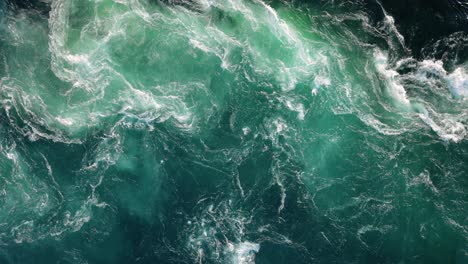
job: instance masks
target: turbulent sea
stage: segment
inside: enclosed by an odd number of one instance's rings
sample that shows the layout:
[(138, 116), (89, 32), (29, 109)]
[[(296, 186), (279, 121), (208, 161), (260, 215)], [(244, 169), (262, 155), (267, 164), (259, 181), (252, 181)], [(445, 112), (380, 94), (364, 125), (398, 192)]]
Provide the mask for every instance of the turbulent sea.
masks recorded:
[(419, 1), (243, 0), (0, 0), (0, 263), (67, 263), (71, 264), (126, 263), (468, 263), (468, 2), (460, 0)]

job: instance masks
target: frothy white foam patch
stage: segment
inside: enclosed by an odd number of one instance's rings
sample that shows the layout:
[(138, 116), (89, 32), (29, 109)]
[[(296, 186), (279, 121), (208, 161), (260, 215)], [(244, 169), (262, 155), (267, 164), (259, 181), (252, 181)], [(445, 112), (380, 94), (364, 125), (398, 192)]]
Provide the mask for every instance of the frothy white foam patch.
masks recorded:
[(70, 126), (74, 124), (74, 120), (72, 118), (56, 117), (56, 120), (62, 124), (66, 126)]
[(466, 137), (467, 133), (467, 128), (461, 123), (457, 121), (453, 120), (449, 117), (442, 118), (436, 122), (433, 118), (430, 117), (426, 114), (419, 114), (420, 118), (427, 124), (431, 127), (433, 131), (437, 133), (443, 140), (450, 140), (456, 143), (460, 141)]
[(197, 40), (193, 39), (190, 39), (190, 43), (196, 48), (201, 50), (206, 53), (208, 53), (212, 51), (209, 47), (205, 45), (201, 42)]
[(199, 7), (200, 8), (206, 11), (207, 10), (213, 5), (213, 1), (211, 0), (197, 0), (196, 2), (198, 3)]
[(89, 65), (87, 66), (91, 65), (89, 60), (89, 56), (87, 55), (82, 55), (78, 54), (78, 55), (71, 54), (67, 54), (64, 56), (66, 60), (72, 63), (78, 64), (79, 63), (83, 63)]
[(451, 93), (456, 97), (463, 97), (468, 96), (468, 73), (466, 69), (462, 67), (456, 68), (452, 73), (448, 74), (444, 68), (443, 62), (439, 60), (436, 61), (432, 60), (424, 60), (418, 64), (418, 70), (417, 75), (419, 79), (426, 80), (432, 78), (431, 75), (444, 80), (448, 83)]
[[(380, 1), (377, 1), (377, 2), (380, 6), (384, 15), (384, 29), (389, 33), (393, 33), (396, 37), (397, 38), (400, 45), (405, 49), (407, 49), (405, 46), (405, 40), (403, 36), (398, 30), (395, 24), (395, 22), (394, 18), (387, 13)], [(393, 43), (389, 42), (390, 45), (393, 45), (391, 44)]]
[(329, 78), (322, 76), (319, 75), (314, 78), (314, 82), (317, 87), (324, 86), (326, 86), (327, 87), (331, 85), (331, 82)]
[(260, 245), (259, 244), (246, 241), (247, 242), (238, 243), (240, 244), (236, 245), (229, 244), (229, 250), (234, 252), (233, 258), (232, 261), (233, 264), (253, 264), (255, 263), (255, 259), (256, 253), (258, 253), (260, 249)]
[(407, 131), (403, 128), (397, 129), (399, 128), (394, 128), (382, 122), (372, 115), (370, 114), (360, 114), (359, 117), (362, 121), (376, 130), (380, 133), (386, 135), (399, 135)]
[(448, 75), (447, 79), (449, 83), (451, 90), (454, 95), (455, 96), (459, 97), (463, 97), (468, 96), (468, 72), (464, 69), (460, 67), (455, 70), (455, 71)]
[(419, 72), (432, 73), (438, 75), (446, 75), (446, 72), (444, 68), (443, 67), (443, 62), (439, 60), (436, 61), (432, 60), (425, 60), (420, 63), (419, 64)]
[(286, 123), (281, 119), (276, 119), (278, 120), (274, 120), (273, 123), (276, 129), (276, 133), (280, 133), (284, 130), (287, 130), (288, 127)]
[[(468, 95), (468, 75), (465, 69), (461, 67), (457, 68), (450, 74), (445, 70), (443, 62), (440, 60), (426, 60), (417, 63), (417, 70), (414, 76), (417, 80), (423, 83), (429, 87), (437, 86), (441, 84), (445, 84), (455, 98), (464, 97)], [(418, 116), (435, 132), (444, 140), (458, 142), (464, 139), (467, 135), (468, 128), (460, 121), (464, 119), (461, 115), (445, 113), (445, 111), (438, 111), (438, 107), (434, 108), (431, 105), (415, 104), (412, 107), (420, 110)]]
[(405, 47), (404, 41), (405, 41), (403, 36), (398, 30), (395, 25), (395, 21), (393, 17), (389, 15), (384, 11), (385, 17), (385, 18), (384, 22), (387, 27), (387, 30), (393, 32), (397, 38), (402, 47)]
[(389, 95), (394, 99), (397, 105), (402, 106), (406, 108), (410, 106), (410, 101), (407, 97), (406, 91), (402, 85), (398, 81), (396, 78), (399, 76), (398, 72), (390, 68), (388, 62), (388, 56), (383, 53), (379, 50), (374, 51), (374, 60), (375, 66), (379, 74), (386, 80), (388, 87), (387, 87)]
[(294, 102), (293, 100), (289, 99), (288, 98), (285, 102), (287, 108), (293, 111), (297, 112), (299, 121), (300, 120), (304, 120), (305, 115), (305, 111), (304, 106), (302, 103)]
[[(412, 107), (406, 109), (412, 111), (417, 110), (419, 118), (425, 123), (430, 126), (432, 130), (438, 134), (441, 139), (449, 141), (458, 142), (464, 139), (468, 135), (467, 128), (460, 120), (460, 116), (439, 111), (428, 104), (424, 104), (414, 103), (410, 105), (410, 101), (406, 97), (406, 92), (401, 84), (399, 84), (397, 78), (401, 76), (395, 71), (388, 68), (387, 57), (379, 51), (375, 54), (376, 60), (376, 67), (381, 74), (390, 81), (390, 87), (393, 91), (392, 96), (403, 102), (408, 102), (404, 104)], [(444, 68), (443, 62), (439, 60), (425, 60), (417, 63), (417, 70), (413, 76), (419, 81), (430, 87), (434, 86), (437, 83), (446, 83), (452, 94), (456, 97), (462, 97), (468, 95), (468, 75), (464, 68), (459, 67), (449, 75)], [(397, 63), (397, 67), (410, 60), (411, 59), (405, 59)]]
[(24, 242), (28, 242), (30, 243), (34, 241), (32, 237), (32, 235), (34, 227), (34, 221), (23, 221), (20, 225), (13, 227), (10, 232), (14, 237), (14, 239), (15, 243), (20, 244)]

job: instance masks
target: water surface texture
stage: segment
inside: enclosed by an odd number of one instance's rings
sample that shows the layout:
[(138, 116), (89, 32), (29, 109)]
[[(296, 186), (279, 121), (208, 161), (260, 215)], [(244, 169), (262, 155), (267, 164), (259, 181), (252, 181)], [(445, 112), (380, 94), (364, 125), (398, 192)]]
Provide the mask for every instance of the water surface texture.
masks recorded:
[(22, 1), (2, 0), (0, 6), (0, 263), (237, 263), (468, 263), (468, 3), (459, 1), (415, 1), (414, 6), (394, 1), (149, 0), (64, 0)]

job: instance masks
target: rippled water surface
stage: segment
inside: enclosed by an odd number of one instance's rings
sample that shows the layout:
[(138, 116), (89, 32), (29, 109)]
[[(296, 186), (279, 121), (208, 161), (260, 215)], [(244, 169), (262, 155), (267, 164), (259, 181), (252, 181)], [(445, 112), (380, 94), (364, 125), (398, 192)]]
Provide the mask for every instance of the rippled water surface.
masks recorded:
[(415, 6), (417, 19), (438, 8), (433, 30), (422, 22), (418, 24), (386, 1), (366, 1), (158, 0), (46, 0), (42, 1), (1, 1), (0, 11), (0, 263), (374, 263), (468, 263), (468, 55), (468, 5), (463, 1), (447, 1), (448, 8)]

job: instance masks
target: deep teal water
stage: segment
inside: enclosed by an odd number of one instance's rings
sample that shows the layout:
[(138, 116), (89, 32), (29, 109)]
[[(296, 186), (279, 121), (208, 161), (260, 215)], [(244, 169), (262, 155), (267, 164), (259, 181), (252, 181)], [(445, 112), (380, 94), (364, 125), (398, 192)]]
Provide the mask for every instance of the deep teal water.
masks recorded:
[[(424, 22), (419, 25), (431, 41), (421, 42), (407, 24), (400, 24), (383, 5), (341, 1), (309, 1), (209, 0), (185, 1), (111, 0), (56, 0), (50, 1), (0, 2), (0, 263), (468, 263), (468, 134), (468, 68), (466, 53), (467, 35), (462, 26), (439, 27), (437, 32), (449, 32), (435, 40)], [(458, 12), (450, 23), (466, 23)]]

